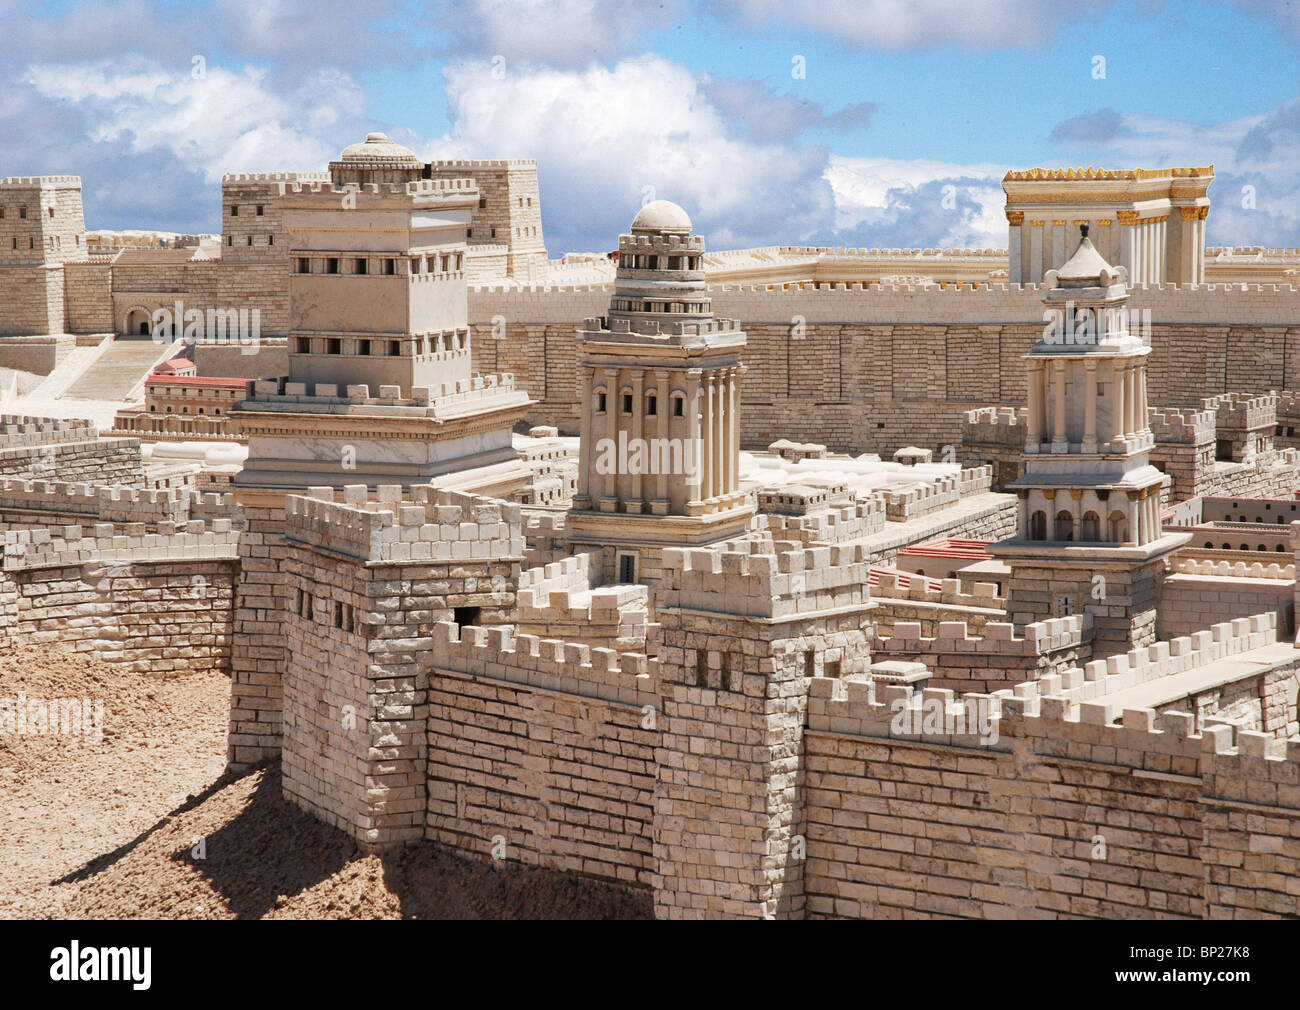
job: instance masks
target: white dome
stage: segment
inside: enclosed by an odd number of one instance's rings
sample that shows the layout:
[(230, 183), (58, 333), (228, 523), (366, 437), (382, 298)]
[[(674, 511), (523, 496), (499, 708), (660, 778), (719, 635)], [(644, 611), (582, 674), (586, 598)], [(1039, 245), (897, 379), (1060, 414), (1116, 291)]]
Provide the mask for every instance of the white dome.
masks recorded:
[(691, 220), (684, 210), (676, 204), (665, 200), (655, 200), (642, 208), (631, 223), (631, 232), (664, 232), (690, 234), (692, 227)]
[(385, 133), (369, 133), (364, 142), (351, 145), (342, 150), (340, 161), (380, 161), (419, 164), (418, 160), (410, 150), (399, 144), (392, 142)]

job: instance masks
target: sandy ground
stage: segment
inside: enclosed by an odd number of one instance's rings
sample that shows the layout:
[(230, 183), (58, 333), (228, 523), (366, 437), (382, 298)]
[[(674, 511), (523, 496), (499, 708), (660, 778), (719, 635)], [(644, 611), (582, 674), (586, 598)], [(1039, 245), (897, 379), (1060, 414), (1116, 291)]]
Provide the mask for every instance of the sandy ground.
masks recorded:
[[(649, 896), (545, 870), (468, 860), (426, 844), (379, 856), (361, 853), (345, 835), (284, 802), (277, 764), (237, 778), (223, 776), (230, 681), (223, 675), (192, 675), (165, 679), (126, 674), (86, 657), (42, 648), (24, 648), (0, 655), (0, 918), (640, 918), (650, 916)], [(21, 693), (32, 699), (89, 698), (89, 733), (14, 733), (13, 703)], [(103, 702), (103, 739), (95, 743), (95, 703)], [(193, 846), (202, 838), (204, 859), (195, 858)]]

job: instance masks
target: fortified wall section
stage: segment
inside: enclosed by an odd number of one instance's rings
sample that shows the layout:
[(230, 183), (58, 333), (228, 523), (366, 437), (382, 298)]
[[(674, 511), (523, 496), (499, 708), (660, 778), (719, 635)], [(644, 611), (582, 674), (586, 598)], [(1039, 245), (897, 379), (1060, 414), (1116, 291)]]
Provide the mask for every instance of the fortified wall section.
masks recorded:
[[(910, 687), (892, 686), (876, 701), (866, 684), (813, 680), (805, 738), (808, 859), (804, 870), (809, 914), (818, 917), (1099, 918), (1163, 917), (1192, 918), (1295, 917), (1300, 889), (1300, 742), (1272, 743), (1268, 735), (1219, 724), (1194, 734), (1194, 714), (1131, 709), (1114, 726), (1104, 705), (1066, 700), (1055, 680), (995, 697), (968, 696), (963, 704), (939, 688), (915, 696)], [(891, 723), (906, 706), (919, 726), (923, 703), (936, 707), (957, 731), (948, 738), (904, 739), (890, 730)], [(984, 747), (970, 730), (992, 705), (1000, 710), (996, 743)]]

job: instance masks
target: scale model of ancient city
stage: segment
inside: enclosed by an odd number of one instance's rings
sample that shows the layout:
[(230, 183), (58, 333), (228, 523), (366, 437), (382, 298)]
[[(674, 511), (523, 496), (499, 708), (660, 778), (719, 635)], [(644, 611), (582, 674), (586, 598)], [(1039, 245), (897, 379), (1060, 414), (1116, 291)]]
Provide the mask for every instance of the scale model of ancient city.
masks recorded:
[(219, 670), (230, 678), (228, 765), (237, 772), (279, 762), (285, 797), (373, 852), (432, 844), (473, 859), (535, 866), (637, 892), (658, 917), (1296, 917), (1300, 904), (1300, 753), (1295, 553), (1300, 540), (1300, 251), (1205, 247), (1213, 167), (1024, 170), (1005, 174), (1007, 248), (928, 250), (774, 247), (708, 252), (686, 209), (664, 199), (627, 207), (628, 227), (602, 253), (547, 259), (535, 161), (431, 161), (373, 132), (320, 171), (229, 175), (222, 180), (220, 237), (86, 232), (79, 176), (10, 177), (0, 181), (0, 648), (64, 648), (147, 678)]

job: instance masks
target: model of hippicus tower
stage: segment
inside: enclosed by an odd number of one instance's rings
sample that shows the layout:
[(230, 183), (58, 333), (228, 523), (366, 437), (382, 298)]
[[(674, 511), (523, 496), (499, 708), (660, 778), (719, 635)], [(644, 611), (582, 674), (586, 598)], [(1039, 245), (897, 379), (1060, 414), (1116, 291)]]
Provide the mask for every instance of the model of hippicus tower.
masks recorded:
[(619, 242), (619, 265), (608, 317), (587, 319), (577, 335), (582, 392), (579, 484), (570, 525), (582, 536), (589, 531), (598, 542), (622, 541), (629, 543), (705, 543), (742, 530), (749, 513), (739, 490), (739, 425), (741, 361), (746, 336), (734, 320), (715, 319), (702, 265), (704, 241), (691, 233), (691, 221), (681, 208), (664, 200), (643, 207)]

